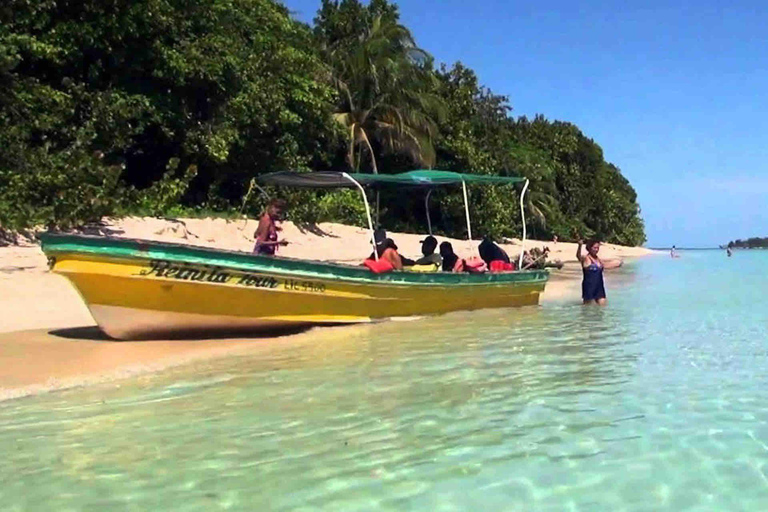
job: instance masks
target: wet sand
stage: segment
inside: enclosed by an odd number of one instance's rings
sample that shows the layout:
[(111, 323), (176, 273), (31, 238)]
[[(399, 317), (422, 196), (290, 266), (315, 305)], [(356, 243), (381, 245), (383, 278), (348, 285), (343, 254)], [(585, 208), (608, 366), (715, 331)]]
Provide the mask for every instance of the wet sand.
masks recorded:
[[(75, 290), (64, 277), (48, 272), (46, 259), (38, 246), (31, 244), (0, 248), (0, 400), (131, 376), (160, 370), (198, 360), (225, 356), (242, 351), (253, 352), (284, 343), (304, 342), (310, 337), (318, 337), (319, 328), (300, 333), (276, 333), (258, 338), (148, 341), (144, 342), (115, 342), (104, 337), (96, 327), (86, 307)], [(239, 250), (249, 250), (253, 242), (249, 235), (255, 227), (255, 222), (191, 219), (182, 224), (154, 219), (126, 219), (108, 224), (100, 229), (104, 234), (204, 245)], [(354, 255), (368, 253), (367, 232), (359, 228), (334, 224), (320, 225), (308, 231), (286, 223), (283, 234), (293, 242), (281, 254), (291, 257), (308, 258), (321, 254), (335, 255), (334, 261), (356, 261)], [(579, 300), (581, 272), (575, 260), (575, 244), (547, 244), (552, 250), (552, 258), (566, 261), (564, 268), (553, 272), (541, 302)], [(391, 233), (405, 255), (418, 255), (420, 235)], [(607, 246), (603, 257), (631, 257), (653, 253), (645, 249)], [(467, 242), (453, 241), (456, 252), (470, 251)], [(543, 242), (527, 241), (526, 247), (541, 246)], [(512, 244), (505, 247), (511, 255), (518, 249)]]
[(234, 339), (185, 341), (180, 340), (122, 343), (112, 341), (103, 336), (96, 325), (63, 329), (20, 331), (0, 335), (0, 400), (122, 378), (163, 369), (201, 359), (228, 355), (239, 349), (254, 348), (254, 340)]

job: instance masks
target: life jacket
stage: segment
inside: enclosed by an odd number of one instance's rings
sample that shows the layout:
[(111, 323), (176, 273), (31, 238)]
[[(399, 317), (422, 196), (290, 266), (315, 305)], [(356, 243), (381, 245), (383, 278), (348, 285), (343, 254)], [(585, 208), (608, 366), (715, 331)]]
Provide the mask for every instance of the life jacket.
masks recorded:
[(490, 272), (495, 273), (500, 272), (504, 272), (513, 271), (516, 269), (512, 263), (505, 262), (501, 260), (495, 260), (490, 262)]
[(437, 263), (432, 263), (430, 264), (418, 264), (406, 267), (403, 267), (405, 271), (422, 273), (437, 272), (440, 267)]
[(364, 265), (370, 270), (374, 273), (380, 274), (390, 272), (394, 270), (394, 268), (390, 262), (386, 259), (380, 258), (379, 260), (367, 259), (364, 261)]
[(488, 269), (486, 263), (478, 257), (474, 256), (464, 260), (464, 271), (472, 273), (479, 273), (486, 272)]

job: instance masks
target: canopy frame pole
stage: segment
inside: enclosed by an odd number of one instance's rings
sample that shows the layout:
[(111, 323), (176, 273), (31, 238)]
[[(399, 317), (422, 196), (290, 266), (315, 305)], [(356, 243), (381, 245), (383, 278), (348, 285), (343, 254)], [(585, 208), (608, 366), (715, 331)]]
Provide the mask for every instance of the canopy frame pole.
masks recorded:
[(466, 220), (468, 232), (468, 240), (471, 241), (472, 239), (472, 235), (469, 209), (466, 183), (462, 178), (462, 184), (463, 194), (465, 209)]
[(522, 224), (522, 238), (520, 256), (519, 254), (518, 270), (522, 269), (522, 265), (525, 248), (525, 243), (527, 234), (525, 217), (524, 202), (524, 198), (528, 188), (529, 184), (529, 180), (526, 178), (524, 186), (520, 195), (520, 204)]
[(360, 183), (353, 178), (346, 172), (342, 172), (342, 176), (352, 182), (361, 192), (363, 199), (365, 207), (370, 233), (370, 238), (373, 249), (373, 252), (375, 260), (378, 261), (379, 257), (376, 248), (376, 244), (372, 219), (371, 215), (370, 208), (365, 190)]
[(432, 235), (432, 228), (429, 207), (429, 198), (431, 194), (433, 189), (429, 189), (425, 197), (425, 205), (426, 215), (428, 226), (429, 235)]

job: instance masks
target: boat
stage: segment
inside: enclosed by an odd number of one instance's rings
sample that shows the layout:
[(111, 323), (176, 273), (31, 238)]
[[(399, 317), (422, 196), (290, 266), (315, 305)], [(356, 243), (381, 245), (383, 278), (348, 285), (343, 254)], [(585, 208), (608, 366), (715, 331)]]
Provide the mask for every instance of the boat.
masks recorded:
[[(39, 236), (51, 269), (69, 279), (81, 296), (101, 330), (110, 337), (119, 340), (152, 339), (213, 333), (256, 332), (311, 325), (362, 323), (390, 318), (441, 314), (454, 311), (536, 305), (548, 279), (547, 270), (536, 270), (478, 274), (435, 272), (431, 273), (399, 272), (376, 274), (364, 267), (259, 255), (184, 245), (121, 238), (45, 233)], [(364, 184), (377, 183), (368, 176), (339, 173), (274, 173), (263, 178), (265, 184), (286, 184), (294, 186), (327, 186), (343, 187), (347, 183), (362, 189), (373, 243), (373, 225)], [(423, 180), (436, 170), (414, 175), (380, 175), (386, 185), (420, 182), (420, 186), (429, 186)], [(465, 174), (445, 173), (437, 177), (454, 183)], [(466, 179), (462, 184), (466, 196)], [(431, 186), (447, 184), (441, 181)]]

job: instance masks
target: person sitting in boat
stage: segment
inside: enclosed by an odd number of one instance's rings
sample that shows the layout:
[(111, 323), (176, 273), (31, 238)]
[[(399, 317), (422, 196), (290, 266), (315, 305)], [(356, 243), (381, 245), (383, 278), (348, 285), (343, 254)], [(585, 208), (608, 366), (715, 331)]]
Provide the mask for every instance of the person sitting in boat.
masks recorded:
[(415, 261), (415, 265), (431, 265), (442, 266), (442, 259), (441, 255), (435, 252), (438, 246), (437, 239), (431, 235), (421, 241), (422, 257)]
[(379, 258), (388, 261), (392, 266), (394, 270), (402, 270), (404, 265), (402, 256), (398, 252), (398, 248), (394, 241), (390, 238), (387, 238), (385, 244), (383, 251), (380, 253)]
[[(373, 236), (376, 248), (376, 252), (379, 253), (384, 250), (387, 237), (385, 229), (378, 229), (374, 231)], [(366, 259), (371, 260), (376, 260), (374, 253), (375, 252), (371, 252), (370, 256)]]
[[(388, 238), (387, 235), (386, 230), (380, 228), (375, 230), (373, 236), (376, 247), (376, 251), (380, 258), (385, 250), (388, 248), (394, 248), (395, 252), (397, 252), (397, 247), (392, 239)], [(402, 266), (411, 266), (415, 264), (414, 260), (412, 260), (403, 256), (398, 254)], [(367, 260), (375, 260), (376, 259), (372, 251)]]
[(535, 260), (531, 253), (529, 251), (525, 251), (523, 252), (522, 261), (522, 269), (525, 270), (531, 268), (535, 264)]
[(464, 261), (455, 254), (451, 243), (446, 241), (441, 243), (439, 248), (439, 252), (441, 259), (442, 270), (445, 272), (464, 272), (465, 268)]
[(582, 291), (583, 304), (587, 304), (594, 303), (601, 306), (606, 305), (606, 294), (604, 286), (603, 271), (605, 269), (618, 268), (623, 264), (623, 260), (602, 260), (598, 255), (601, 243), (597, 240), (593, 239), (586, 242), (587, 253), (582, 255), (582, 249), (583, 241), (579, 240), (576, 256), (582, 267), (583, 272)]
[(483, 273), (487, 271), (487, 265), (480, 258), (475, 256), (465, 259), (463, 259), (454, 253), (451, 243), (447, 242), (440, 243), (440, 254), (442, 258), (442, 270), (445, 272), (456, 272)]
[(403, 269), (403, 264), (402, 259), (397, 250), (397, 246), (391, 238), (387, 238), (380, 242), (377, 239), (376, 248), (376, 252), (378, 259), (374, 258), (373, 255), (364, 261), (364, 265), (370, 269), (373, 273), (384, 273)]
[(285, 201), (281, 199), (272, 199), (268, 204), (266, 210), (260, 219), (259, 224), (254, 234), (255, 242), (253, 253), (263, 255), (275, 255), (279, 246), (284, 246), (288, 244), (288, 240), (278, 240), (278, 232), (282, 230), (278, 223), (282, 220), (282, 216), (285, 206)]
[(547, 259), (549, 252), (549, 247), (544, 247), (543, 249), (533, 248), (529, 252), (525, 251), (523, 256), (522, 265), (522, 270), (533, 269), (542, 269), (546, 268), (548, 264)]
[(515, 268), (506, 252), (489, 238), (485, 237), (478, 247), (480, 257), (485, 263), (491, 272), (496, 272), (513, 271)]

